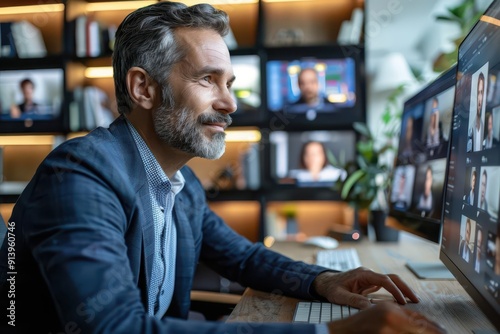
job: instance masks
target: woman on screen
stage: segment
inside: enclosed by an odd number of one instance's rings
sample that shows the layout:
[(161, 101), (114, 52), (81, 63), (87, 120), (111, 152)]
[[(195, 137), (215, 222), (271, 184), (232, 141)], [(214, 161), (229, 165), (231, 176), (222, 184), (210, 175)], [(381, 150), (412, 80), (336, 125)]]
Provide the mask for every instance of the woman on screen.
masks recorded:
[(416, 209), (420, 211), (422, 216), (430, 216), (433, 211), (433, 199), (432, 192), (433, 176), (433, 172), (431, 166), (428, 166), (426, 170), (425, 177), (424, 190), (419, 199)]
[(340, 179), (344, 180), (347, 174), (345, 170), (337, 168), (328, 163), (326, 149), (322, 143), (318, 141), (309, 141), (304, 144), (301, 150), (299, 166), (300, 164), (300, 169), (290, 170), (290, 177), (295, 179), (299, 182), (327, 182), (336, 181)]

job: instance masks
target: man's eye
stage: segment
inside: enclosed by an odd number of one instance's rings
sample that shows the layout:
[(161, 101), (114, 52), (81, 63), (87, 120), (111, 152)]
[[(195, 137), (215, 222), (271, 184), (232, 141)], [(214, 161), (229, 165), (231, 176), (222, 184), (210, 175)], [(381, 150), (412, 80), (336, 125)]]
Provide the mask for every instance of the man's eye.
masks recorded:
[(212, 83), (210, 82), (212, 81), (210, 76), (206, 76), (202, 78), (202, 80), (208, 83)]

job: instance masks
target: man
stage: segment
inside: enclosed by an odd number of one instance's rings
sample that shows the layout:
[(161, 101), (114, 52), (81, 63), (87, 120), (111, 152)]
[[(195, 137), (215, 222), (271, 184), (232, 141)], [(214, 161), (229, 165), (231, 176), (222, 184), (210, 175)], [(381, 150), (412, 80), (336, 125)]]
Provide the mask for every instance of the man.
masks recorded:
[[(16, 203), (11, 220), (16, 223), (15, 329), (25, 333), (69, 332), (96, 333), (239, 333), (242, 323), (186, 322), (190, 303), (190, 294), (196, 263), (201, 260), (227, 278), (257, 289), (275, 291), (300, 298), (317, 298), (354, 305), (367, 310), (352, 318), (324, 326), (283, 324), (252, 324), (255, 333), (310, 333), (338, 329), (336, 333), (370, 323), (375, 331), (390, 330), (420, 333), (423, 320), (429, 333), (441, 332), (432, 322), (393, 303), (372, 306), (364, 293), (386, 288), (401, 305), (408, 299), (417, 302), (417, 297), (397, 275), (380, 275), (364, 268), (341, 274), (323, 268), (293, 261), (239, 236), (227, 227), (207, 206), (203, 188), (190, 169), (184, 166), (192, 157), (219, 158), (224, 150), (224, 130), (231, 122), (229, 115), (237, 109), (230, 90), (234, 78), (228, 50), (222, 38), (229, 28), (226, 14), (206, 4), (189, 7), (181, 3), (160, 2), (140, 9), (127, 16), (117, 31), (113, 60), (115, 86), (120, 117), (107, 129), (99, 128), (87, 136), (63, 143), (49, 155)], [(5, 242), (0, 253), (0, 305), (5, 310), (7, 306), (7, 250)]]
[(476, 242), (476, 250), (475, 263), (474, 270), (478, 273), (480, 273), (480, 269), (482, 256), (482, 240), (483, 238), (481, 229), (478, 229), (477, 233)]
[(487, 178), (487, 174), (486, 169), (483, 169), (482, 177), (481, 180), (480, 197), (479, 204), (479, 208), (485, 211), (489, 210), (488, 209), (488, 204), (485, 196), (486, 194)]
[(20, 81), (20, 87), (23, 97), (23, 102), (16, 106), (15, 104), (11, 109), (11, 118), (19, 118), (22, 114), (29, 113), (34, 113), (38, 112), (38, 104), (34, 100), (34, 91), (35, 87), (33, 81), (27, 78)]
[(485, 118), (486, 130), (487, 132), (486, 137), (483, 142), (483, 150), (485, 149), (489, 149), (497, 146), (498, 145), (498, 141), (495, 137), (494, 139), (493, 130), (493, 115), (491, 112), (487, 112)]
[(462, 240), (459, 247), (459, 252), (462, 257), (467, 263), (470, 262), (470, 247), (469, 247), (471, 231), (471, 222), (470, 218), (467, 218), (466, 222), (465, 231), (465, 236)]
[(406, 174), (405, 170), (402, 169), (400, 173), (399, 174), (398, 186), (396, 196), (394, 200), (394, 207), (399, 208), (397, 209), (403, 210), (407, 208), (408, 204), (408, 197), (406, 193)]
[[(303, 68), (298, 75), (298, 86), (300, 90), (300, 98), (285, 109), (290, 112), (303, 112), (307, 111), (311, 112), (318, 111), (334, 111), (335, 106), (331, 103), (323, 96), (321, 95), (318, 74), (314, 68)], [(309, 116), (314, 118), (316, 116)]]
[(434, 97), (432, 101), (432, 108), (430, 116), (429, 124), (426, 137), (426, 144), (429, 149), (435, 148), (440, 145), (441, 137), (441, 131), (440, 127), (441, 125), (439, 119), (439, 102), (437, 98), (438, 97)]
[(478, 76), (477, 89), (477, 94), (476, 113), (474, 122), (471, 130), (472, 148), (473, 151), (479, 151), (482, 149), (483, 137), (482, 111), (483, 108), (485, 81), (484, 75), (481, 71)]
[(299, 99), (296, 103), (305, 104), (309, 106), (315, 106), (322, 102), (320, 95), (318, 75), (315, 69), (311, 68), (306, 68), (301, 70), (298, 76), (298, 86), (300, 90), (301, 95)]
[(467, 204), (472, 205), (474, 205), (475, 201), (475, 192), (476, 174), (477, 174), (475, 169), (472, 171), (471, 178), (470, 190), (466, 196), (465, 200)]

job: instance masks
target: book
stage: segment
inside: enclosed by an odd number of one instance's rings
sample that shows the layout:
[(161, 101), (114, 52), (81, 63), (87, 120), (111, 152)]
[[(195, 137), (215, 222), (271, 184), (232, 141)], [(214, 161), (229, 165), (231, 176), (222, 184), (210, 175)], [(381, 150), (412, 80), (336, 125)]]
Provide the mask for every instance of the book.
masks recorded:
[(42, 35), (39, 29), (28, 21), (23, 20), (16, 22), (12, 23), (11, 28), (16, 50), (19, 58), (33, 58), (44, 57), (47, 55), (47, 51), (45, 45)]

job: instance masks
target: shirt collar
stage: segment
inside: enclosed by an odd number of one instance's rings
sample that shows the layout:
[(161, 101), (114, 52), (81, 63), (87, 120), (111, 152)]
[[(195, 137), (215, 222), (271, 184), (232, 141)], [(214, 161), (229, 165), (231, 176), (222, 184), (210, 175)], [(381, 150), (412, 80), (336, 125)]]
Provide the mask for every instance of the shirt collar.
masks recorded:
[(132, 124), (125, 118), (127, 124), (131, 132), (142, 159), (150, 187), (162, 193), (171, 191), (176, 195), (184, 188), (185, 180), (180, 170), (175, 173), (171, 179), (168, 178), (146, 143)]

